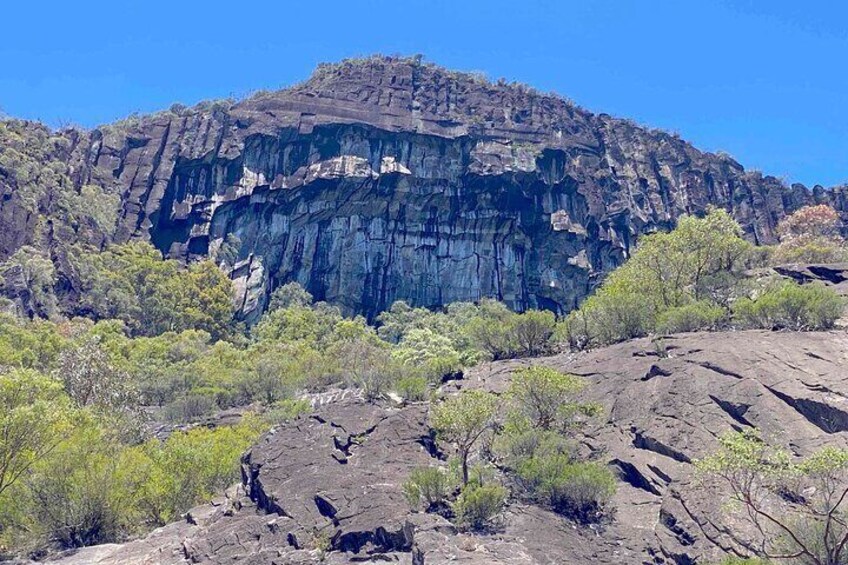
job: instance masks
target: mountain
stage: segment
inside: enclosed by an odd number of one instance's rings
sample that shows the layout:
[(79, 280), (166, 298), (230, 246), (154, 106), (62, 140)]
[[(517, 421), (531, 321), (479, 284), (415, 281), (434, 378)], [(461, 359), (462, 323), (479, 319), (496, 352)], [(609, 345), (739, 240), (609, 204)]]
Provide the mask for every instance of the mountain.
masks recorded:
[[(773, 243), (775, 225), (787, 213), (809, 203), (826, 203), (848, 213), (848, 188), (788, 186), (774, 177), (748, 171), (727, 155), (702, 152), (674, 135), (601, 114), (593, 114), (556, 95), (541, 94), (523, 85), (489, 82), (475, 75), (449, 71), (414, 58), (373, 57), (320, 66), (306, 82), (281, 91), (258, 93), (243, 101), (204, 103), (131, 119), (87, 131), (70, 129), (54, 132), (37, 123), (6, 121), (0, 145), (0, 261), (25, 244), (46, 248), (59, 269), (62, 290), (73, 292), (75, 274), (64, 259), (60, 242), (77, 241), (96, 246), (138, 238), (149, 240), (166, 255), (185, 261), (211, 256), (235, 281), (241, 315), (250, 322), (263, 312), (272, 289), (291, 280), (300, 282), (318, 299), (337, 303), (347, 312), (373, 316), (397, 300), (430, 307), (492, 296), (516, 310), (543, 308), (561, 312), (573, 309), (607, 271), (622, 263), (640, 234), (672, 226), (682, 214), (699, 214), (712, 205), (729, 209), (755, 243)], [(99, 216), (74, 218), (66, 201)]]

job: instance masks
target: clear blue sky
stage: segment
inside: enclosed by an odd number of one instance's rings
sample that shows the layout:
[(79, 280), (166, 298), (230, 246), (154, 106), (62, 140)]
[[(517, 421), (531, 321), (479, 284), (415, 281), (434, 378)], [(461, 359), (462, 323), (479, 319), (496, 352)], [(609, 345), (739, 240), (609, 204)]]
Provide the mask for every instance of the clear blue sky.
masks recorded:
[(812, 0), (670, 0), (666, 1), (586, 0), (428, 0), (414, 1), (342, 0), (234, 2), (176, 0), (116, 1), (85, 0), (79, 1), (5, 1), (0, 39), (0, 108), (9, 115), (42, 120), (54, 126), (68, 122), (91, 127), (129, 114), (165, 108), (177, 101), (188, 104), (204, 99), (244, 95), (255, 89), (282, 87), (306, 78), (317, 63), (373, 53), (424, 54), (428, 60), (454, 69), (484, 71), (491, 79), (502, 77), (566, 95), (594, 112), (605, 112), (677, 132), (703, 149), (728, 151), (746, 166), (810, 185), (848, 183), (848, 2)]

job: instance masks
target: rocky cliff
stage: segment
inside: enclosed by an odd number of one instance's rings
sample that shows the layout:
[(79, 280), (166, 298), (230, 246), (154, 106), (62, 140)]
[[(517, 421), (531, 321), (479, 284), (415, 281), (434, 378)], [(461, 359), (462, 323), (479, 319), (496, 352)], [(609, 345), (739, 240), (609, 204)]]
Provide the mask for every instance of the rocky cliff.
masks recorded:
[[(535, 306), (564, 312), (576, 306), (603, 274), (623, 261), (640, 233), (672, 225), (681, 214), (701, 212), (712, 204), (730, 209), (755, 242), (773, 242), (775, 225), (785, 213), (810, 202), (826, 202), (848, 212), (847, 189), (788, 187), (777, 179), (746, 171), (729, 156), (701, 152), (677, 137), (605, 115), (592, 114), (559, 97), (540, 94), (524, 86), (491, 82), (409, 59), (376, 57), (321, 66), (307, 82), (279, 92), (257, 94), (244, 101), (182, 107), (86, 132), (62, 131), (64, 141), (54, 156), (76, 187), (95, 184), (106, 194), (119, 194), (122, 203), (112, 239), (148, 238), (167, 255), (185, 260), (213, 256), (235, 279), (242, 313), (249, 321), (261, 312), (273, 287), (296, 279), (318, 298), (339, 304), (348, 312), (377, 313), (398, 299), (427, 307), (494, 296), (518, 311)], [(23, 207), (0, 162), (0, 219), (13, 230), (1, 237), (4, 257), (27, 240), (36, 223)]]

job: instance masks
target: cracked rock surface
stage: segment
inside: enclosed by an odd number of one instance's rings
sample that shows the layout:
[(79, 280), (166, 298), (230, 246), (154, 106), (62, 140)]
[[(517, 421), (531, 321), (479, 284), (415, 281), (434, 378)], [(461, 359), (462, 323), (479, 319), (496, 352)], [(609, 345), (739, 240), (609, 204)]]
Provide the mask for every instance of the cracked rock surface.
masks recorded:
[(612, 522), (591, 528), (581, 527), (547, 510), (515, 501), (508, 506), (500, 531), (483, 535), (462, 533), (440, 515), (410, 512), (400, 489), (410, 469), (419, 465), (442, 464), (426, 423), (426, 403), (397, 408), (365, 404), (351, 396), (323, 404), (310, 416), (301, 418), (264, 436), (244, 459), (244, 482), (224, 500), (194, 509), (187, 520), (161, 528), (145, 538), (122, 545), (89, 548), (59, 560), (62, 565), (241, 563), (260, 565), (320, 562), (315, 540), (325, 540), (330, 551), (324, 556), (326, 563), (385, 562), (424, 565), (451, 563), (488, 564), (685, 564), (711, 562), (727, 552), (745, 552), (746, 529), (721, 510), (719, 500), (697, 489), (692, 462), (716, 449), (718, 434), (751, 426), (760, 428), (765, 436), (802, 456), (827, 444), (848, 447), (848, 336), (842, 331), (810, 333), (748, 331), (742, 332), (681, 334), (656, 343), (644, 338), (582, 354), (484, 364), (446, 386), (447, 392), (473, 387), (503, 393), (514, 369), (531, 363), (546, 365), (586, 377), (585, 399), (603, 404), (603, 417), (580, 437), (581, 447), (610, 466), (620, 478)]

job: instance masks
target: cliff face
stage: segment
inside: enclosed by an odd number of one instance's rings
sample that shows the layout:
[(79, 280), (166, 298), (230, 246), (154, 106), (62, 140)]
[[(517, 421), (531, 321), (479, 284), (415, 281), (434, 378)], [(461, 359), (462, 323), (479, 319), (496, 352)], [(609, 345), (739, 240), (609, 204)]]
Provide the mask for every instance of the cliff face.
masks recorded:
[[(525, 87), (490, 83), (408, 59), (376, 58), (319, 67), (312, 79), (288, 90), (258, 95), (238, 103), (181, 108), (81, 134), (75, 131), (63, 161), (77, 186), (94, 184), (123, 197), (114, 239), (147, 238), (168, 255), (186, 260), (209, 255), (230, 271), (238, 289), (242, 312), (249, 321), (261, 312), (273, 287), (294, 279), (319, 298), (336, 303), (348, 311), (373, 315), (400, 298), (416, 305), (433, 306), (494, 296), (518, 311), (535, 306), (564, 312), (576, 306), (605, 272), (623, 262), (640, 233), (672, 225), (681, 214), (702, 212), (711, 204), (729, 209), (756, 242), (773, 242), (775, 225), (786, 212), (811, 202), (827, 202), (844, 211), (846, 189), (787, 187), (774, 178), (748, 173), (729, 157), (701, 152), (676, 137), (604, 115), (593, 115), (558, 97), (539, 94)], [(0, 218), (10, 214), (13, 198), (0, 205)]]

